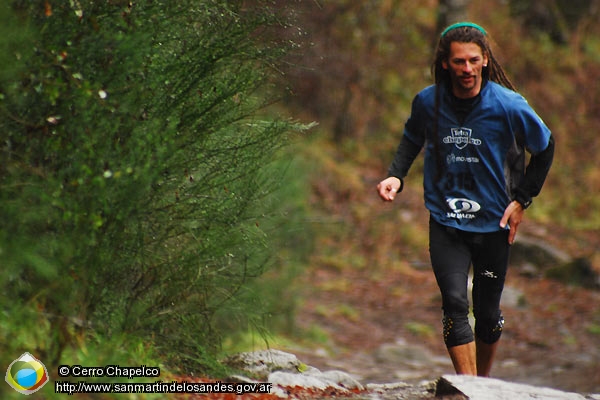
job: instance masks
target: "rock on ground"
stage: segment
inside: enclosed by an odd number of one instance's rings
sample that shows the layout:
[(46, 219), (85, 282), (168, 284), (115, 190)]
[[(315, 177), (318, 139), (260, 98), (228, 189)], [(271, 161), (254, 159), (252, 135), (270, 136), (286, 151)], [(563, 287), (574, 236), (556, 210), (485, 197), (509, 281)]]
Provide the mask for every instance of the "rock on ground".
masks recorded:
[[(522, 384), (508, 382), (496, 379), (462, 375), (444, 375), (438, 381), (436, 391), (436, 396), (440, 396), (458, 394), (464, 394), (468, 399), (487, 400), (513, 400), (517, 399), (521, 400), (530, 399), (559, 400), (586, 400), (585, 396), (575, 393), (565, 392), (553, 389)], [(586, 399), (591, 399), (595, 397), (590, 396)]]
[[(444, 375), (433, 381), (423, 381), (417, 384), (404, 382), (388, 383), (370, 383), (363, 386), (356, 378), (341, 370), (334, 370), (322, 372), (318, 369), (302, 363), (295, 355), (277, 350), (265, 350), (234, 355), (225, 360), (226, 364), (241, 371), (242, 375), (237, 375), (230, 378), (236, 381), (246, 382), (258, 379), (274, 384), (272, 394), (283, 398), (290, 397), (290, 388), (305, 389), (315, 399), (336, 397), (345, 399), (364, 400), (389, 400), (393, 399), (430, 400), (436, 399), (447, 400), (469, 399), (482, 400), (520, 400), (533, 399), (556, 400), (600, 400), (600, 394), (588, 395), (566, 392), (548, 388), (509, 382), (497, 379), (460, 375)], [(250, 379), (245, 374), (251, 375)]]

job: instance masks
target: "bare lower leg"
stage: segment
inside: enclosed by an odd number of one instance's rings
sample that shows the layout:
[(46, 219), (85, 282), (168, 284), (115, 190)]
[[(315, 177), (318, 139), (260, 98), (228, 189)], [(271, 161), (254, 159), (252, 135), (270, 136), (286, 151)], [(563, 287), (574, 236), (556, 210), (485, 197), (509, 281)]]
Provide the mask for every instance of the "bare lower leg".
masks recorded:
[(451, 359), (455, 370), (457, 374), (472, 375), (477, 375), (476, 363), (475, 346), (475, 342), (471, 342), (466, 344), (452, 347), (448, 347), (448, 351)]
[(478, 376), (489, 377), (493, 361), (495, 356), (499, 341), (492, 344), (485, 343), (478, 339), (476, 339), (476, 358), (477, 374)]

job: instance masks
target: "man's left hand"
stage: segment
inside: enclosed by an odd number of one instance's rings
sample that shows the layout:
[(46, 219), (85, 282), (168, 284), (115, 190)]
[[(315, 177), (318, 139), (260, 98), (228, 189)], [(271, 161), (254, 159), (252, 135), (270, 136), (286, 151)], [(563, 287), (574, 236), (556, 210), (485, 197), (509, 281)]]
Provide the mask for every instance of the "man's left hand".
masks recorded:
[(516, 201), (512, 201), (507, 207), (502, 218), (500, 222), (500, 227), (505, 228), (508, 223), (510, 230), (508, 240), (509, 244), (513, 244), (519, 225), (522, 221), (524, 213), (524, 210), (520, 203)]

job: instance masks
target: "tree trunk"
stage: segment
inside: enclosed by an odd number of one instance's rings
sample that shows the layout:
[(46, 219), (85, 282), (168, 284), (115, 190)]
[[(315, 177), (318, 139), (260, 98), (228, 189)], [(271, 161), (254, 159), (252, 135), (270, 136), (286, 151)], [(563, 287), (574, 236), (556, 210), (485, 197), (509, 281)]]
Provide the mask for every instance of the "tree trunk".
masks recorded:
[(437, 23), (437, 28), (438, 32), (442, 32), (444, 28), (451, 24), (467, 20), (467, 9), (471, 0), (440, 0), (439, 5)]

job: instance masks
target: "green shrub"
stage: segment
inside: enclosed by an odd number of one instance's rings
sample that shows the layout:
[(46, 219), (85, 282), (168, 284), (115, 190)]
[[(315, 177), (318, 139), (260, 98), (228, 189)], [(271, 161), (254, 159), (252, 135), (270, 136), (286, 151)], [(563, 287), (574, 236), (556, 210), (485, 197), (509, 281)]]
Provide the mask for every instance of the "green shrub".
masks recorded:
[[(47, 339), (15, 344), (3, 342), (0, 352), (8, 356), (27, 350), (58, 366), (64, 347), (78, 344), (73, 338), (91, 333), (109, 338), (125, 333), (149, 339), (174, 361), (183, 361), (191, 368), (202, 368), (211, 363), (201, 360), (217, 351), (222, 333), (215, 327), (215, 314), (226, 315), (228, 309), (243, 315), (262, 312), (240, 300), (249, 282), (262, 274), (270, 262), (269, 238), (259, 222), (268, 214), (273, 188), (279, 187), (280, 172), (271, 165), (291, 132), (307, 128), (286, 120), (261, 116), (260, 111), (276, 96), (270, 90), (273, 67), (286, 48), (269, 36), (272, 27), (281, 27), (281, 18), (259, 1), (255, 8), (245, 8), (236, 0), (103, 2), (81, 0), (73, 2), (17, 1), (2, 11), (28, 34), (3, 37), (4, 46), (27, 54), (11, 52), (11, 66), (0, 80), (0, 252), (3, 270), (0, 286), (6, 295), (0, 301), (0, 308), (15, 325), (11, 334), (40, 326)], [(25, 322), (15, 316), (25, 308), (30, 314)]]

